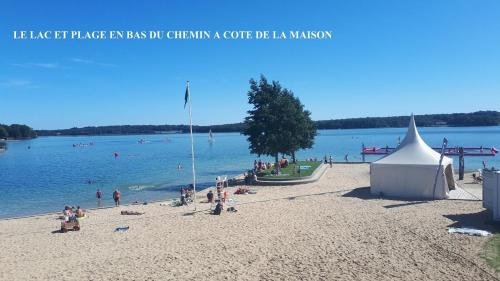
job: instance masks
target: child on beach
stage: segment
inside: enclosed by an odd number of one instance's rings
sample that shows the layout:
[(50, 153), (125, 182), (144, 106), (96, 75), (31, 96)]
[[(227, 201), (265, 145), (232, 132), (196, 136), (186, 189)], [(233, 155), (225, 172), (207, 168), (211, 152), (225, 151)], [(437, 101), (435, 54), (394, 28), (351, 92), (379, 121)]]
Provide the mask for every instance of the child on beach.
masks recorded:
[(222, 202), (225, 203), (226, 203), (227, 197), (227, 190), (224, 190), (223, 195), (223, 197)]

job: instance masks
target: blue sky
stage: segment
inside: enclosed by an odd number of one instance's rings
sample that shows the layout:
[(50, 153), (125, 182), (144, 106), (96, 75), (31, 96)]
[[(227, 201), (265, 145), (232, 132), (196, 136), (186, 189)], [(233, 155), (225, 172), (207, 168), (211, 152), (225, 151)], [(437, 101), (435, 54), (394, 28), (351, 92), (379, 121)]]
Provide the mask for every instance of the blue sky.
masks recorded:
[[(190, 80), (193, 103), (193, 123), (203, 125), (241, 122), (249, 108), (247, 102), (248, 80), (263, 74), (292, 90), (312, 113), (314, 120), (356, 117), (437, 113), (468, 112), (480, 110), (500, 110), (500, 1), (200, 1), (38, 1), (9, 0), (0, 2), (0, 123), (25, 123), (37, 129), (51, 129), (93, 125), (138, 124), (188, 124), (188, 113), (183, 108), (183, 96), (186, 80)], [(318, 41), (229, 41), (171, 41), (13, 41), (13, 30), (54, 30), (76, 30), (334, 30), (333, 39)]]

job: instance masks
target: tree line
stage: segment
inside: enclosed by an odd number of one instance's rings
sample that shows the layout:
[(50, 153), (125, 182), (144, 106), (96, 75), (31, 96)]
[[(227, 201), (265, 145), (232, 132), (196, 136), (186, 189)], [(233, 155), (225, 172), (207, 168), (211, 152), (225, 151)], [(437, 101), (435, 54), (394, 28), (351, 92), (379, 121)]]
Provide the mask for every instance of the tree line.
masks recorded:
[(38, 137), (35, 131), (30, 127), (26, 125), (15, 124), (9, 125), (0, 124), (0, 139), (26, 139)]
[[(420, 127), (447, 126), (452, 127), (483, 126), (495, 126), (500, 124), (500, 112), (494, 111), (477, 111), (479, 112), (467, 113), (437, 114), (421, 115), (415, 115), (416, 125)], [(404, 127), (408, 126), (410, 116), (396, 116), (392, 117), (377, 117), (355, 118), (332, 120), (315, 121), (318, 129), (345, 129), (368, 128), (383, 128)]]
[[(112, 126), (91, 126), (78, 128), (76, 127), (68, 129), (54, 130), (38, 130), (36, 131), (39, 136), (73, 135), (116, 135), (151, 134), (174, 133), (185, 133), (189, 132), (189, 125), (116, 125)], [(200, 133), (208, 133), (211, 129), (213, 133), (222, 132), (241, 132), (243, 129), (243, 123), (237, 123), (233, 124), (228, 124), (208, 126), (203, 126), (193, 125), (193, 132)]]
[[(116, 135), (137, 134), (174, 133), (185, 133), (189, 132), (189, 125), (117, 125), (115, 126), (95, 126), (57, 130), (36, 130), (36, 135), (41, 136), (72, 135)], [(421, 127), (444, 126), (456, 127), (475, 126), (495, 126), (500, 124), (500, 112), (496, 111), (477, 111), (479, 112), (467, 113), (439, 114), (419, 115), (415, 116), (417, 126)], [(369, 128), (382, 128), (407, 127), (409, 120), (409, 116), (395, 116), (391, 117), (371, 117), (313, 121), (317, 129), (346, 129)], [(245, 128), (245, 123), (237, 123), (207, 126), (193, 126), (193, 131), (197, 133), (208, 133), (210, 129), (213, 133), (221, 132), (243, 132)]]

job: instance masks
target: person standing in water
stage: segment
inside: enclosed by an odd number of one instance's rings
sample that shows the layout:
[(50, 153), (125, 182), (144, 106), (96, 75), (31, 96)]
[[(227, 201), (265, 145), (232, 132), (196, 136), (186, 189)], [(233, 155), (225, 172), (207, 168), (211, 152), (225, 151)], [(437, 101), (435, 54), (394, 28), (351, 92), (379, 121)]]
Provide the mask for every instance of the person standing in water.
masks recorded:
[(100, 200), (101, 200), (103, 195), (102, 191), (99, 190), (101, 189), (97, 189), (96, 196), (97, 199)]
[(120, 192), (118, 189), (115, 189), (114, 193), (113, 191), (113, 198), (115, 202), (115, 206), (119, 206), (120, 204), (121, 193)]
[(97, 202), (97, 206), (98, 208), (102, 207), (102, 204), (101, 200), (103, 196), (103, 192), (99, 189), (97, 189), (96, 194)]

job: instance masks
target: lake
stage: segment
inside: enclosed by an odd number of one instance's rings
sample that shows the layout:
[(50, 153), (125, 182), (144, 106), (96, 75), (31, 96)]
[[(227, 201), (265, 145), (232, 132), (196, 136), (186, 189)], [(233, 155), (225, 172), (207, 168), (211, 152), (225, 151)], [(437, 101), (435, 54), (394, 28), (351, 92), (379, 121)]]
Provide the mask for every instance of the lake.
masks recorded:
[[(163, 135), (44, 137), (23, 141), (9, 141), (5, 152), (0, 153), (0, 218), (30, 215), (58, 211), (66, 205), (94, 208), (98, 206), (94, 194), (99, 187), (104, 193), (103, 206), (112, 205), (112, 192), (117, 187), (122, 193), (122, 203), (158, 200), (177, 197), (179, 193), (179, 187), (189, 184), (192, 178), (191, 169), (191, 148), (188, 134)], [(214, 184), (216, 176), (223, 175), (234, 176), (252, 168), (256, 156), (249, 153), (247, 139), (238, 133), (215, 133), (213, 144), (209, 144), (207, 134), (194, 134), (198, 190)], [(397, 146), (398, 137), (404, 137), (407, 128), (385, 128), (376, 129), (321, 130), (316, 138), (314, 148), (296, 153), (299, 159), (314, 157), (321, 158), (325, 155), (332, 155), (335, 161), (343, 161), (345, 153), (349, 155), (350, 161), (361, 161), (360, 151), (363, 143), (367, 146)], [(466, 146), (500, 147), (500, 126), (486, 127), (448, 128), (447, 127), (421, 128), (420, 132), (425, 141), (433, 147), (440, 147), (443, 137), (448, 139), (449, 147)], [(482, 161), (486, 161), (488, 166), (500, 167), (500, 156), (494, 157), (465, 157), (466, 170), (474, 170), (482, 167)], [(365, 160), (372, 161), (379, 158), (374, 156)], [(263, 160), (272, 161), (270, 157), (262, 157)], [(178, 164), (183, 167), (179, 171)]]

